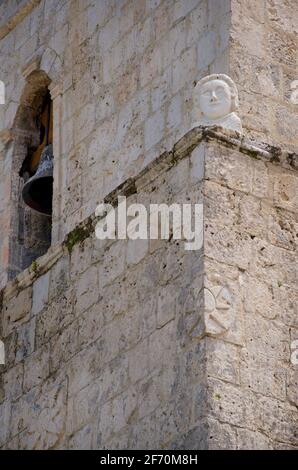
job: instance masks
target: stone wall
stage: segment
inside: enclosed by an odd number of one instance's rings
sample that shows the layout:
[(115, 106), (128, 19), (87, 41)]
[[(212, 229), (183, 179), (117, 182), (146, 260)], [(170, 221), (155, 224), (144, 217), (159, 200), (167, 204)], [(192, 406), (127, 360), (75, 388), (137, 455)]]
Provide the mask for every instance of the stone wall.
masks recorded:
[(239, 149), (224, 148), (213, 143), (205, 148), (205, 183), (204, 187), (205, 241), (204, 249), (206, 330), (212, 338), (206, 339), (207, 373), (206, 411), (208, 415), (209, 436), (212, 448), (248, 448), (290, 449), (298, 446), (297, 423), (297, 390), (298, 372), (297, 365), (291, 364), (291, 342), (298, 337), (297, 308), (297, 214), (298, 204), (297, 154), (295, 162), (281, 156), (274, 162), (274, 148), (271, 155), (249, 153), (244, 155)]
[[(295, 78), (295, 9), (290, 2), (199, 0), (83, 0), (25, 0), (21, 2), (2, 1), (0, 29), (1, 79), (6, 83), (6, 104), (0, 106), (0, 234), (1, 338), (5, 342), (6, 366), (0, 366), (0, 445), (4, 448), (290, 448), (297, 447), (297, 368), (290, 361), (290, 342), (297, 338), (297, 252), (297, 157), (294, 153), (295, 106), (290, 100), (290, 84)], [(32, 139), (22, 107), (31, 102), (45, 79), (54, 102), (54, 195), (52, 248), (12, 282), (7, 283), (17, 216), (14, 204), (20, 189), (18, 174), (26, 146)], [(92, 214), (98, 202), (115, 199), (118, 194), (128, 194), (130, 202), (203, 202), (205, 211), (204, 250), (185, 252), (182, 241), (101, 243), (94, 238)], [(255, 140), (255, 149), (245, 138), (216, 131), (190, 131), (193, 109), (192, 94), (195, 81), (211, 72), (228, 72), (239, 87), (244, 134)], [(41, 69), (43, 77), (33, 90), (32, 84)]]
[(168, 153), (162, 155), (136, 178), (109, 195), (107, 201), (114, 202), (118, 194), (129, 195), (129, 202), (204, 202), (204, 251), (185, 251), (183, 240), (127, 241), (99, 241), (94, 236), (92, 220), (87, 221), (61, 244), (39, 260), (34, 270), (27, 270), (2, 292), (2, 333), (7, 353), (7, 363), (1, 375), (1, 414), (4, 425), (1, 429), (1, 445), (5, 448), (180, 448), (191, 449), (214, 448), (297, 448), (297, 369), (290, 361), (290, 344), (298, 335), (295, 310), (297, 255), (293, 249), (296, 235), (297, 205), (291, 186), (297, 184), (297, 173), (288, 154), (282, 154), (278, 162), (272, 162), (273, 153), (256, 148), (230, 134), (196, 129), (189, 133)]
[[(40, 69), (46, 72), (50, 80), (54, 107), (54, 143), (55, 169), (52, 241), (57, 243), (82, 220), (93, 212), (98, 202), (116, 186), (140, 171), (159, 154), (168, 148), (190, 128), (192, 120), (192, 93), (195, 82), (210, 71), (227, 72), (226, 53), (228, 35), (230, 2), (207, 0), (138, 0), (124, 1), (120, 0), (80, 1), (42, 0), (21, 20), (22, 16), (14, 15), (14, 5), (5, 10), (6, 0), (2, 6), (4, 27), (5, 21), (14, 26), (0, 41), (1, 66), (1, 78), (6, 84), (6, 105), (0, 107), (0, 132), (13, 129), (15, 135), (21, 126), (15, 118), (24, 99), (24, 94), (33, 72)], [(16, 160), (15, 142), (13, 138), (3, 151), (1, 159), (1, 188), (6, 195), (5, 203), (0, 205), (0, 222), (5, 228), (1, 234), (2, 257), (1, 264), (3, 286), (7, 280), (5, 268), (9, 262), (9, 243), (13, 227), (7, 208), (17, 185), (10, 183), (12, 173), (19, 173), (11, 164)]]
[(253, 0), (116, 0), (36, 0), (8, 1), (1, 2), (0, 40), (1, 78), (6, 84), (6, 106), (0, 106), (0, 189), (1, 193), (0, 220), (2, 230), (0, 235), (1, 251), (0, 285), (5, 285), (12, 252), (11, 237), (15, 236), (15, 208), (10, 206), (18, 186), (11, 175), (18, 175), (19, 144), (13, 139), (21, 124), (16, 120), (30, 76), (36, 70), (44, 70), (51, 81), (55, 121), (54, 139), (55, 167), (54, 210), (52, 237), (53, 243), (59, 242), (79, 222), (92, 213), (97, 203), (110, 191), (129, 177), (135, 175), (160, 153), (168, 148), (191, 127), (193, 106), (192, 93), (194, 83), (205, 74), (216, 72), (228, 73), (239, 86), (241, 108), (239, 112), (246, 132), (251, 138), (294, 150), (297, 124), (296, 105), (290, 99), (297, 66), (297, 10), (293, 1)]
[(240, 113), (243, 120), (243, 124), (249, 133), (250, 137), (258, 140), (263, 139), (267, 142), (293, 149), (297, 148), (297, 131), (298, 127), (297, 106), (291, 99), (291, 95), (295, 93), (291, 85), (297, 78), (298, 16), (296, 0), (231, 0), (231, 22), (229, 68), (230, 75), (238, 85), (240, 100), (242, 104)]
[[(192, 401), (204, 375), (204, 361), (200, 362), (203, 353), (197, 341), (192, 341), (187, 331), (203, 312), (199, 300), (202, 296), (203, 276), (202, 251), (185, 251), (183, 240), (98, 241), (91, 229), (85, 239), (75, 244), (77, 229), (67, 239), (64, 246), (38, 260), (33, 271), (28, 269), (4, 290), (1, 314), (7, 364), (1, 374), (1, 446), (17, 448), (153, 448), (166, 447), (188, 430), (192, 422)], [(201, 182), (203, 174), (203, 160), (197, 162), (194, 154), (177, 161), (183, 155), (179, 150), (175, 153), (166, 154), (134, 183), (135, 191), (127, 200), (127, 204), (134, 202), (148, 203), (196, 202), (201, 200)], [(132, 192), (130, 188), (117, 191), (118, 195)]]

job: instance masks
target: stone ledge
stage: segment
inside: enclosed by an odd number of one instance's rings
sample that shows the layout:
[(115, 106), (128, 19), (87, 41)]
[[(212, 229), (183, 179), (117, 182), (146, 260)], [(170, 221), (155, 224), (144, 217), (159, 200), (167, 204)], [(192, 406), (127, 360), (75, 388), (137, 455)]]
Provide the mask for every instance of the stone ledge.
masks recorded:
[[(104, 202), (112, 205), (116, 208), (118, 200), (118, 196), (129, 196), (136, 193), (145, 186), (151, 182), (159, 175), (176, 165), (181, 160), (190, 154), (202, 141), (209, 142), (218, 142), (227, 147), (236, 149), (241, 152), (248, 155), (253, 158), (276, 164), (288, 169), (295, 170), (298, 168), (298, 155), (284, 151), (279, 148), (270, 146), (265, 143), (261, 143), (259, 147), (255, 146), (247, 139), (236, 132), (216, 127), (209, 128), (197, 127), (192, 129), (187, 133), (173, 146), (172, 150), (164, 152), (143, 169), (140, 173), (133, 178), (128, 179), (112, 191), (104, 198)], [(10, 298), (22, 289), (29, 286), (40, 276), (45, 273), (67, 252), (71, 253), (73, 246), (85, 240), (94, 231), (98, 217), (92, 214), (74, 228), (65, 238), (60, 244), (50, 247), (47, 253), (39, 258), (29, 267), (21, 273), (0, 290), (0, 295), (6, 298)]]
[(26, 269), (16, 276), (16, 278), (9, 282), (7, 284), (2, 290), (3, 298), (8, 299), (12, 297), (21, 290), (29, 286), (39, 277), (44, 274), (62, 257), (65, 252), (64, 244), (60, 244), (55, 246), (50, 247), (48, 251), (44, 255), (40, 257), (36, 260)]

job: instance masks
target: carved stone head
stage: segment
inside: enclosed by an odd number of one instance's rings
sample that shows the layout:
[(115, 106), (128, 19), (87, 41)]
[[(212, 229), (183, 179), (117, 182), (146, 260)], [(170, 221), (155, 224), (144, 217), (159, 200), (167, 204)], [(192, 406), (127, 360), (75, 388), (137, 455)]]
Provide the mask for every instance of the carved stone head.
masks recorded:
[(219, 124), (223, 126), (237, 130), (241, 130), (241, 124), (240, 119), (236, 116), (235, 112), (238, 106), (238, 94), (237, 89), (233, 81), (227, 75), (221, 74), (212, 74), (201, 79), (195, 86), (194, 95), (196, 123), (198, 125), (214, 125)]

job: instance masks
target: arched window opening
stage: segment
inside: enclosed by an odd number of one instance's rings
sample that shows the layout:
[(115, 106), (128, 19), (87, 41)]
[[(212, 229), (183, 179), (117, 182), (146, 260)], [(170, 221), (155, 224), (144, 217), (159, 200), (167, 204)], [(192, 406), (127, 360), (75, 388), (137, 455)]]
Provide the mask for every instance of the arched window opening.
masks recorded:
[(53, 166), (53, 105), (48, 87), (50, 81), (44, 72), (40, 71), (29, 76), (15, 120), (15, 146), (14, 167), (16, 172), (12, 176), (12, 183), (16, 189), (15, 193), (16, 199), (12, 202), (14, 206), (9, 250), (10, 254), (8, 275), (10, 279), (14, 278), (17, 274), (28, 267), (40, 256), (46, 253), (51, 244), (52, 218)]
[(25, 181), (22, 193), (23, 200), (27, 206), (39, 213), (51, 217), (52, 213), (53, 172), (53, 158), (52, 141), (53, 131), (52, 102), (48, 91), (43, 102), (41, 112), (37, 119), (36, 125), (39, 130), (39, 142), (36, 149), (30, 148), (20, 171), (20, 175)]

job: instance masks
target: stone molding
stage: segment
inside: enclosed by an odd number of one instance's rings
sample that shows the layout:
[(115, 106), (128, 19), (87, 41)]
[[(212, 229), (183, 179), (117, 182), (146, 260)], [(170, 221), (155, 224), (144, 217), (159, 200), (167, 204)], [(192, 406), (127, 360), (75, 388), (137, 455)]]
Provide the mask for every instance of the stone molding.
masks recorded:
[(22, 74), (25, 79), (27, 79), (27, 78), (31, 73), (40, 69), (40, 65), (41, 59), (38, 55), (38, 57), (36, 57), (24, 66), (22, 70)]
[[(116, 206), (118, 196), (128, 196), (138, 192), (142, 188), (154, 180), (156, 177), (175, 165), (181, 160), (186, 157), (202, 142), (217, 142), (227, 147), (236, 149), (245, 154), (249, 155), (253, 158), (276, 164), (288, 169), (298, 170), (298, 154), (281, 150), (281, 148), (273, 147), (265, 143), (260, 143), (259, 146), (253, 145), (249, 140), (242, 136), (238, 132), (216, 127), (211, 128), (197, 127), (192, 129), (188, 132), (173, 146), (172, 150), (164, 152), (143, 169), (140, 173), (133, 178), (128, 179), (105, 197), (104, 202)], [(86, 239), (94, 229), (98, 218), (93, 214), (77, 225), (70, 233), (69, 232), (61, 243), (51, 246), (47, 253), (39, 258), (29, 267), (21, 273), (13, 280), (9, 282), (0, 291), (5, 298), (10, 298), (18, 292), (26, 287), (30, 286), (37, 278), (48, 271), (62, 256), (68, 249), (69, 241), (74, 233), (79, 230), (81, 234), (80, 242)]]

